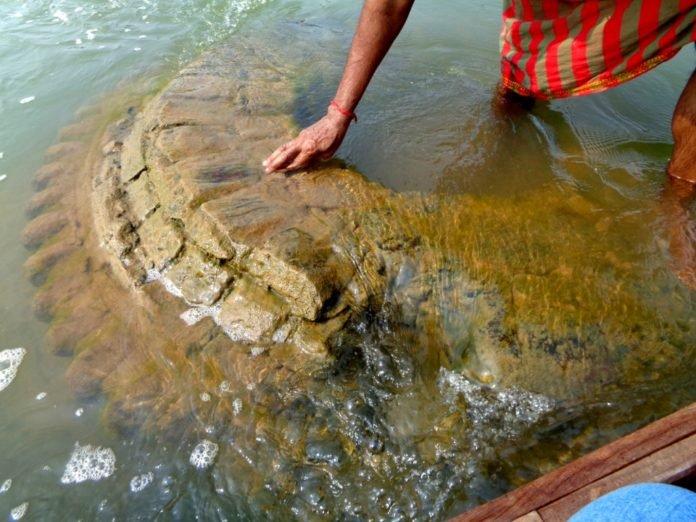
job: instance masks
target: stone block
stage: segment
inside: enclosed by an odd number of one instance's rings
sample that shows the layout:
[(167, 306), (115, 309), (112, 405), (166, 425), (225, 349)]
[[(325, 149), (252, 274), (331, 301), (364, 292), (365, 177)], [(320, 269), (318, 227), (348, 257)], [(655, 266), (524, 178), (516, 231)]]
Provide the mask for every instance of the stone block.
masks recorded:
[(171, 268), (167, 270), (165, 275), (180, 291), (187, 302), (198, 305), (212, 306), (220, 297), (233, 276), (219, 263), (208, 258), (198, 249), (188, 244), (186, 249)]
[(204, 157), (208, 155), (224, 153), (231, 150), (236, 142), (235, 137), (235, 132), (223, 126), (209, 126), (182, 126), (162, 129), (156, 134), (155, 150), (149, 151), (147, 160), (150, 165), (149, 156), (153, 154), (159, 154), (159, 159), (163, 159), (170, 163), (193, 157)]
[(136, 224), (143, 222), (149, 214), (153, 212), (160, 203), (154, 191), (154, 188), (145, 172), (140, 177), (134, 180), (126, 189), (128, 196), (128, 202), (131, 216)]
[(247, 277), (240, 279), (234, 289), (225, 299), (215, 319), (229, 337), (234, 340), (252, 343), (271, 340), (274, 333), (283, 322), (287, 319), (289, 308), (286, 302), (280, 297), (268, 289), (257, 285)]
[(132, 179), (145, 169), (145, 164), (143, 148), (143, 140), (144, 124), (143, 119), (140, 117), (136, 119), (130, 132), (124, 139), (120, 155), (121, 166), (120, 175), (121, 180), (124, 184)]
[(168, 263), (175, 259), (183, 247), (184, 243), (181, 233), (173, 223), (164, 217), (163, 213), (158, 211), (149, 218), (136, 230), (139, 238), (139, 243), (137, 250), (145, 265), (160, 270), (166, 267)]
[(291, 342), (303, 353), (314, 355), (328, 356), (329, 342), (332, 336), (343, 328), (350, 317), (351, 313), (347, 311), (326, 322), (319, 322), (301, 321), (291, 338)]

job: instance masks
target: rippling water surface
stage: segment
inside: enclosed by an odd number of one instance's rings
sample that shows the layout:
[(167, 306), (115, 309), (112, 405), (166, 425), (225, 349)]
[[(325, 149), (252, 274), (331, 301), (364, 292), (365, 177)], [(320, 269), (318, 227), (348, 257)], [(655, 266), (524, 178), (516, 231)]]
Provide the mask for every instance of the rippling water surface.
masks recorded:
[[(66, 387), (63, 377), (68, 361), (43, 350), (45, 327), (31, 312), (32, 287), (21, 274), (27, 254), (19, 239), (33, 174), (60, 128), (70, 123), (79, 107), (125, 89), (144, 97), (164, 86), (180, 67), (213, 46), (232, 43), (242, 34), (268, 41), (291, 34), (305, 62), (297, 64), (295, 118), (301, 126), (321, 115), (337, 83), (360, 5), (350, 1), (176, 0), (29, 1), (6, 0), (0, 7), (0, 350), (0, 373), (18, 375), (0, 394), (0, 516), (37, 520), (188, 519), (443, 519), (495, 496), (694, 399), (695, 293), (678, 276), (693, 269), (693, 258), (680, 258), (674, 246), (676, 236), (694, 226), (694, 204), (678, 202), (665, 187), (664, 171), (671, 149), (670, 114), (695, 60), (692, 48), (637, 81), (600, 95), (539, 105), (529, 114), (514, 118), (499, 115), (490, 106), (498, 71), (499, 6), (492, 2), (463, 1), (418, 2), (405, 30), (374, 81), (359, 109), (360, 123), (352, 129), (339, 155), (371, 179), (399, 191), (433, 192), (440, 198), (448, 223), (401, 223), (407, 229), (428, 235), (456, 263), (469, 267), (473, 276), (515, 297), (521, 318), (568, 328), (566, 310), (581, 310), (583, 321), (599, 324), (623, 305), (628, 328), (661, 328), (663, 353), (680, 353), (672, 366), (657, 352), (655, 368), (643, 368), (632, 390), (611, 386), (584, 396), (492, 386), (451, 365), (444, 369), (424, 355), (429, 343), (423, 332), (389, 330), (388, 309), (347, 335), (348, 349), (330, 366), (319, 370), (282, 409), (269, 403), (245, 414), (247, 395), (229, 395), (224, 387), (206, 392), (223, 398), (249, 424), (202, 434), (187, 426), (167, 435), (156, 432), (114, 433), (101, 425), (101, 401), (78, 401)], [(470, 212), (460, 216), (450, 198), (471, 194)], [(458, 317), (443, 298), (440, 315), (455, 324)], [(446, 296), (456, 282), (439, 280), (433, 292)], [(628, 288), (639, 304), (634, 305), (614, 296)], [(561, 349), (545, 338), (549, 351)]]

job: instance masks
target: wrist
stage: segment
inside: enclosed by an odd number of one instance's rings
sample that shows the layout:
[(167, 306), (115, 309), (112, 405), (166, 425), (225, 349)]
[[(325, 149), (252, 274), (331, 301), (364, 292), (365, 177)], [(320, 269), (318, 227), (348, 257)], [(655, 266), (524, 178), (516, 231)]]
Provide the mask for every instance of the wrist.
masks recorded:
[(327, 114), (331, 116), (335, 119), (344, 121), (349, 125), (351, 121), (355, 121), (357, 124), (357, 115), (351, 110), (342, 106), (341, 106), (335, 99), (331, 101), (327, 110)]

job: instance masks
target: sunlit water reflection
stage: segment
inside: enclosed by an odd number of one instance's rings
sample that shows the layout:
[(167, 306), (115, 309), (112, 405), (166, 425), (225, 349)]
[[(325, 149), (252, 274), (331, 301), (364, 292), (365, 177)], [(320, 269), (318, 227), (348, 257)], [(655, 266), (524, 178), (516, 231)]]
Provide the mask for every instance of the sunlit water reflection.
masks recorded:
[[(255, 399), (273, 397), (274, 391), (211, 389), (197, 394), (201, 413), (213, 401), (226, 402), (240, 422), (226, 429), (199, 421), (166, 435), (155, 432), (116, 434), (101, 427), (101, 402), (77, 402), (62, 380), (67, 361), (42, 351), (45, 326), (33, 318), (30, 303), (33, 290), (21, 274), (26, 253), (18, 240), (31, 187), (31, 175), (41, 163), (44, 150), (81, 105), (122, 85), (137, 84), (143, 94), (158, 89), (179, 67), (206, 49), (247, 30), (273, 38), (273, 31), (289, 31), (308, 60), (298, 66), (296, 120), (305, 125), (322, 113), (337, 81), (359, 5), (352, 2), (309, 1), (293, 3), (222, 0), (80, 2), (76, 0), (31, 2), (8, 1), (0, 9), (0, 112), (0, 268), (0, 351), (21, 346), (28, 349), (15, 378), (0, 394), (0, 512), (17, 518), (26, 510), (26, 519), (213, 519), (262, 518), (443, 518), (490, 498), (593, 447), (694, 399), (696, 388), (691, 372), (676, 373), (663, 383), (658, 373), (629, 391), (610, 386), (602, 393), (565, 403), (523, 390), (491, 388), (444, 369), (420, 353), (428, 341), (416, 334), (389, 330), (389, 309), (347, 333), (341, 357), (300, 385), (295, 396), (277, 395), (278, 404), (251, 405)], [(512, 119), (492, 111), (491, 100), (497, 75), (498, 5), (475, 6), (476, 15), (464, 14), (459, 1), (417, 5), (404, 34), (375, 79), (359, 110), (360, 120), (347, 139), (340, 156), (373, 180), (402, 191), (435, 191), (446, 208), (452, 195), (472, 194), (482, 205), (448, 222), (438, 237), (432, 223), (401, 223), (406, 230), (428, 230), (440, 248), (482, 280), (532, 296), (548, 291), (549, 301), (525, 303), (524, 313), (563, 322), (562, 308), (572, 303), (588, 313), (588, 321), (601, 322), (603, 306), (592, 306), (612, 284), (629, 286), (642, 300), (650, 320), (663, 321), (668, 344), (681, 346), (687, 370), (696, 339), (694, 294), (673, 275), (663, 196), (664, 168), (670, 152), (669, 122), (673, 105), (694, 61), (691, 49), (648, 76), (602, 95), (536, 106), (531, 114)], [(553, 293), (555, 282), (568, 280), (566, 272), (548, 270), (549, 260), (565, 257), (560, 268), (586, 269), (575, 277), (591, 284), (573, 296)], [(537, 277), (532, 283), (505, 280), (506, 263)], [(0, 358), (3, 379), (14, 368)], [(442, 279), (434, 291), (446, 294)]]

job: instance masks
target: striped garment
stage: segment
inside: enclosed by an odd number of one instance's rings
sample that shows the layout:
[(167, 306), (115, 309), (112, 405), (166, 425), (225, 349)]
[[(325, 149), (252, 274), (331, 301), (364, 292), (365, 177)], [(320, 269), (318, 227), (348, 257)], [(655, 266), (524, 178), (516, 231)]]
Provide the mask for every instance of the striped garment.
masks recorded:
[(559, 98), (594, 93), (613, 87), (644, 73), (675, 55), (682, 46), (696, 40), (696, 0), (504, 0), (503, 25), (500, 38), (502, 58), (502, 82), (504, 86), (522, 95), (543, 99)]

